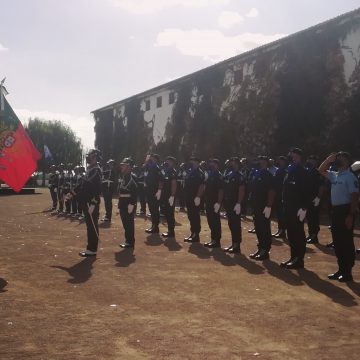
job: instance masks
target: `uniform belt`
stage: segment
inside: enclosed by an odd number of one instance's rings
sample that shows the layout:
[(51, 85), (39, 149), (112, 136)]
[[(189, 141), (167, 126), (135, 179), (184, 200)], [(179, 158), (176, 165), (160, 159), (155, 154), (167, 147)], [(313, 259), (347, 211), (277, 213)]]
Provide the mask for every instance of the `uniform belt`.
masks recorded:
[(119, 197), (122, 198), (130, 198), (131, 196), (131, 194), (120, 194)]
[(110, 180), (109, 180), (103, 180), (102, 183), (106, 183), (109, 184), (114, 182)]

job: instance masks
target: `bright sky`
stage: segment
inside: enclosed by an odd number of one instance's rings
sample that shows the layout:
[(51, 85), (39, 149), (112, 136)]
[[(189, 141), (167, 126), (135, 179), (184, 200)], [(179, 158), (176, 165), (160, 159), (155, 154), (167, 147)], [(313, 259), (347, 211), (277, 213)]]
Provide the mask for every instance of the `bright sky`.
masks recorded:
[(94, 140), (93, 123), (90, 111), (208, 66), (214, 63), (276, 39), (287, 34), (293, 33), (359, 7), (359, 0), (256, 0), (252, 1), (234, 0), (13, 0), (0, 0), (0, 79), (7, 77), (5, 85), (10, 93), (7, 98), (23, 122), (30, 117), (62, 120), (69, 125), (83, 141), (86, 147), (92, 147)]

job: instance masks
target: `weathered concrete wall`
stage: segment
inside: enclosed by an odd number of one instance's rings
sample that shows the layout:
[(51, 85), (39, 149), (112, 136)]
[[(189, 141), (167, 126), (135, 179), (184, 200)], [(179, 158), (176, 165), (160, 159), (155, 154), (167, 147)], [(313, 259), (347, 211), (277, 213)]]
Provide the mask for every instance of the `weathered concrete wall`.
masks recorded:
[[(150, 149), (163, 155), (172, 154), (183, 160), (193, 152), (205, 158), (215, 156), (224, 159), (231, 155), (250, 156), (267, 153), (275, 155), (283, 153), (292, 145), (302, 146), (307, 152), (323, 154), (342, 147), (360, 157), (360, 10), (243, 55), (231, 59), (155, 89), (109, 106), (94, 112), (95, 119), (96, 143), (106, 157), (111, 156), (117, 158), (131, 154), (139, 162)], [(175, 103), (169, 104), (169, 93), (175, 93)], [(156, 99), (162, 96), (162, 107), (156, 108)], [(150, 100), (150, 110), (146, 110), (145, 100)]]

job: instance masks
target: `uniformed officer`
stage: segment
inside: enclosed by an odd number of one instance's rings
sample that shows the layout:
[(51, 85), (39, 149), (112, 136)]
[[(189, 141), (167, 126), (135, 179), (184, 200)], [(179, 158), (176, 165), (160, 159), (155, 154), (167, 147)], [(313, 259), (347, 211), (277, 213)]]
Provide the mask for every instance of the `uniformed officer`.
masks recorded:
[(244, 157), (244, 158), (241, 159), (240, 164), (240, 173), (244, 182), (245, 190), (245, 195), (242, 202), (241, 207), (241, 214), (242, 218), (246, 218), (248, 210), (249, 202), (249, 193), (250, 195), (249, 181), (250, 171), (249, 166), (248, 159)]
[(113, 193), (116, 186), (116, 173), (114, 167), (115, 162), (113, 159), (109, 159), (104, 167), (103, 171), (102, 184), (102, 194), (104, 199), (105, 211), (105, 215), (101, 221), (110, 223), (112, 218), (112, 210), (113, 206), (112, 201)]
[[(324, 176), (328, 178), (331, 184), (331, 196), (332, 212), (331, 229), (338, 266), (338, 271), (328, 275), (329, 279), (345, 282), (352, 281), (352, 270), (355, 260), (355, 249), (353, 236), (354, 220), (358, 208), (359, 194), (359, 183), (357, 179), (350, 169), (351, 162), (349, 153), (341, 151), (336, 154), (334, 153), (328, 156), (324, 162), (319, 166), (319, 172)], [(335, 162), (338, 171), (328, 171), (331, 162)]]
[(144, 174), (144, 170), (143, 166), (134, 166), (132, 172), (136, 175), (137, 179), (138, 189), (138, 198), (140, 205), (140, 209), (138, 213), (138, 215), (146, 215), (146, 198), (145, 189)]
[(175, 210), (175, 198), (177, 190), (177, 172), (174, 167), (175, 167), (176, 160), (174, 157), (168, 156), (165, 161), (164, 167), (163, 171), (164, 171), (163, 185), (161, 201), (162, 201), (163, 209), (166, 220), (167, 221), (168, 231), (163, 233), (162, 236), (166, 238), (171, 238), (175, 237), (175, 218), (174, 214)]
[(132, 173), (132, 169), (133, 161), (129, 158), (124, 158), (120, 164), (121, 175), (119, 179), (119, 189), (118, 187), (119, 199), (118, 206), (125, 234), (125, 239), (124, 243), (120, 244), (120, 247), (125, 248), (134, 248), (135, 241), (134, 232), (134, 217), (136, 209), (137, 200), (138, 192), (138, 186), (135, 174)]
[(48, 186), (50, 193), (52, 201), (52, 206), (50, 210), (53, 211), (57, 209), (58, 199), (57, 191), (58, 179), (58, 173), (55, 165), (51, 165), (50, 169), (51, 171), (50, 175), (49, 176), (49, 181)]
[[(351, 165), (351, 169), (354, 173), (357, 178), (359, 183), (360, 183), (360, 161), (356, 161)], [(360, 248), (358, 248), (357, 250), (356, 248), (356, 253), (359, 254), (360, 254)], [(360, 214), (360, 200), (359, 203), (358, 210), (359, 216)]]
[[(252, 162), (250, 171), (248, 173), (246, 178), (242, 177), (245, 185), (245, 200), (243, 200), (243, 204), (241, 205), (245, 204), (251, 208), (253, 218), (254, 218), (253, 209), (253, 205), (251, 199), (252, 187), (253, 183), (255, 180), (255, 175), (259, 169), (259, 162), (257, 158), (252, 161)], [(255, 226), (252, 227), (252, 228), (248, 230), (248, 233), (254, 234), (256, 233)], [(244, 175), (246, 174), (245, 172)]]
[(86, 173), (79, 185), (67, 195), (67, 199), (71, 199), (72, 197), (76, 197), (82, 207), (85, 217), (87, 232), (87, 249), (78, 254), (83, 257), (96, 256), (99, 238), (99, 231), (98, 224), (102, 175), (100, 166), (98, 165), (98, 161), (101, 161), (101, 154), (99, 150), (93, 149), (88, 152), (86, 159), (88, 166)]
[(281, 263), (280, 266), (290, 269), (299, 269), (304, 267), (304, 257), (306, 249), (306, 241), (304, 227), (304, 221), (310, 198), (310, 196), (307, 184), (307, 175), (302, 163), (302, 150), (298, 148), (292, 148), (289, 153), (289, 158), (290, 164), (287, 169), (287, 173), (284, 180), (283, 193), (283, 201), (286, 223), (288, 239), (290, 244), (291, 256), (289, 260)]
[(65, 174), (65, 166), (62, 162), (61, 164), (60, 162), (59, 167), (58, 182), (57, 191), (59, 206), (57, 213), (60, 215), (62, 215), (64, 208), (64, 192)]
[(286, 238), (286, 226), (285, 217), (282, 198), (284, 179), (286, 175), (287, 165), (288, 167), (288, 159), (284, 156), (279, 156), (277, 162), (278, 167), (275, 173), (274, 179), (275, 193), (276, 193), (275, 197), (275, 201), (274, 208), (278, 222), (278, 229), (276, 233), (271, 236), (278, 238)]
[(229, 170), (224, 178), (224, 204), (232, 239), (232, 244), (223, 250), (230, 253), (240, 253), (240, 244), (242, 239), (241, 228), (241, 204), (245, 195), (245, 186), (244, 181), (239, 171), (240, 164), (240, 160), (237, 156), (230, 159)]
[(186, 171), (186, 167), (185, 163), (181, 163), (179, 167), (178, 173), (177, 176), (178, 181), (177, 192), (177, 197), (179, 204), (179, 210), (181, 211), (185, 211), (185, 193), (184, 195), (185, 178), (187, 173)]
[(253, 206), (254, 216), (254, 224), (258, 242), (258, 250), (252, 254), (250, 254), (250, 258), (261, 261), (269, 258), (269, 253), (271, 246), (271, 221), (270, 219), (272, 206), (275, 198), (274, 178), (268, 169), (269, 165), (269, 160), (267, 156), (259, 156), (259, 168), (255, 173), (252, 185), (251, 200)]
[(73, 175), (72, 167), (73, 169), (73, 164), (69, 163), (68, 163), (66, 167), (64, 182), (63, 187), (63, 193), (65, 201), (65, 211), (66, 215), (70, 215), (71, 211), (71, 206), (72, 200), (67, 198), (66, 195), (71, 192), (71, 187)]
[[(80, 166), (75, 166), (73, 172), (74, 172), (71, 183), (71, 190), (75, 189), (78, 185), (79, 186), (81, 178), (80, 171)], [(72, 218), (76, 218), (78, 216), (79, 208), (78, 202), (75, 196), (72, 198), (71, 209), (71, 214)]]
[(160, 169), (159, 165), (159, 156), (156, 154), (150, 154), (146, 157), (144, 166), (145, 168), (144, 175), (146, 194), (149, 209), (151, 216), (151, 220), (152, 224), (150, 228), (146, 229), (145, 232), (148, 233), (159, 234), (159, 228), (160, 214), (159, 209), (162, 189), (163, 183), (163, 176)]
[[(78, 200), (77, 202), (77, 214), (76, 214), (79, 221), (81, 221), (85, 218), (84, 215), (82, 207), (82, 205)], [(83, 166), (79, 166), (79, 178), (77, 184), (77, 186), (81, 186), (82, 181), (86, 174), (85, 167)]]
[(319, 207), (321, 199), (325, 191), (325, 186), (323, 177), (320, 174), (317, 168), (317, 157), (314, 155), (310, 155), (307, 159), (305, 166), (307, 172), (310, 195), (311, 202), (310, 202), (308, 207), (306, 216), (308, 227), (309, 234), (306, 240), (308, 244), (313, 244), (318, 243), (318, 234), (320, 230), (319, 221)]
[(223, 177), (219, 169), (219, 160), (214, 158), (208, 160), (208, 167), (207, 176), (205, 176), (205, 187), (204, 196), (206, 208), (206, 212), (207, 220), (211, 233), (211, 240), (203, 245), (210, 248), (216, 248), (220, 247), (221, 233), (220, 209), (223, 201), (224, 192), (224, 188)]
[(200, 240), (199, 236), (201, 229), (200, 208), (201, 198), (203, 196), (204, 188), (204, 179), (205, 179), (203, 171), (199, 167), (200, 163), (200, 159), (193, 155), (190, 159), (190, 168), (188, 169), (185, 181), (184, 194), (185, 192), (185, 200), (187, 211), (188, 218), (190, 223), (190, 228), (191, 234), (183, 240), (186, 242), (193, 243), (201, 241)]

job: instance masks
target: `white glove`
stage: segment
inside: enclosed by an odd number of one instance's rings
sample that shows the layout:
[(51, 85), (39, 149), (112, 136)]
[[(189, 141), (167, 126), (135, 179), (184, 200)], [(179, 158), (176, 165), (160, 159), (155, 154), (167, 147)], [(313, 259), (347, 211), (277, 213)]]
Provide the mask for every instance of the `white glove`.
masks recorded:
[(239, 215), (241, 211), (241, 204), (239, 203), (237, 203), (234, 208), (233, 210), (235, 211), (236, 215)]
[(57, 193), (57, 188), (54, 188), (54, 193)]
[(320, 202), (320, 198), (319, 197), (315, 197), (312, 202), (313, 202), (314, 206), (317, 207), (319, 206)]
[(161, 197), (161, 190), (160, 189), (156, 192), (155, 197), (155, 198), (159, 201)]
[(134, 209), (134, 205), (132, 204), (128, 204), (128, 214), (131, 214), (132, 213)]
[(214, 206), (214, 212), (217, 214), (219, 212), (221, 204), (220, 206), (220, 203), (215, 203)]
[(96, 205), (92, 204), (88, 207), (88, 212), (91, 216), (94, 211), (95, 207), (95, 206)]
[(66, 200), (64, 201), (69, 201), (72, 197), (73, 195), (71, 193), (67, 193), (64, 198)]
[(300, 222), (303, 222), (306, 216), (306, 213), (307, 211), (303, 209), (299, 209), (297, 213), (297, 215), (299, 219)]
[(271, 214), (271, 207), (266, 206), (263, 211), (263, 213), (266, 219), (269, 219)]
[(195, 206), (198, 207), (199, 206), (201, 201), (200, 197), (195, 197), (194, 202)]
[(174, 196), (170, 196), (168, 200), (168, 202), (171, 208), (174, 204), (174, 200), (175, 200)]

